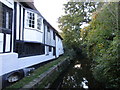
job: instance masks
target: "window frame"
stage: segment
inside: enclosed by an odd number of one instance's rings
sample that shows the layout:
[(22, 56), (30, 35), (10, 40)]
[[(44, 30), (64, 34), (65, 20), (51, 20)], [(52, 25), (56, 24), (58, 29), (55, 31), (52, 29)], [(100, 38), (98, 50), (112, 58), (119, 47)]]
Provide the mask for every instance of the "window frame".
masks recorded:
[[(41, 16), (37, 14), (37, 29), (41, 31), (42, 29), (42, 17)], [(39, 24), (39, 28), (38, 26)], [(39, 23), (39, 21), (40, 21), (40, 22)]]
[(2, 18), (1, 22), (2, 20), (0, 28), (2, 28), (4, 30), (12, 31), (12, 23), (13, 19), (12, 21), (13, 14), (13, 10), (7, 6), (3, 4), (2, 3), (0, 8), (1, 8), (0, 16), (1, 15), (0, 17)]
[[(7, 53), (11, 52), (12, 46), (12, 31), (13, 17), (13, 9), (4, 4), (0, 2), (1, 7), (0, 8), (0, 12), (1, 10), (0, 15), (1, 20), (2, 18), (0, 25), (0, 32), (3, 39), (2, 43), (3, 41), (2, 45), (3, 43), (2, 48), (3, 48), (0, 52), (1, 53)], [(7, 44), (7, 41), (9, 41), (9, 44)]]
[[(25, 20), (26, 24), (25, 22), (26, 25), (25, 26), (26, 28), (35, 29), (35, 24), (36, 22), (35, 21), (36, 17), (35, 19), (35, 13), (29, 10), (26, 10), (25, 17), (26, 15)], [(29, 16), (28, 17), (28, 12), (30, 16), (30, 14), (34, 15), (32, 18)], [(33, 26), (34, 24), (34, 26), (33, 28), (31, 24), (31, 26), (28, 25), (33, 23), (32, 22), (34, 22)], [(31, 20), (31, 23), (30, 22)]]
[[(41, 15), (39, 13), (34, 10), (33, 10), (26, 8), (25, 11), (25, 27), (26, 29), (35, 30), (41, 32), (43, 32), (42, 27), (43, 23), (43, 19)], [(34, 29), (33, 27), (29, 27), (29, 23), (28, 16), (27, 12), (34, 14)], [(41, 20), (39, 21), (41, 21), (41, 25), (39, 30), (38, 28), (38, 16)]]

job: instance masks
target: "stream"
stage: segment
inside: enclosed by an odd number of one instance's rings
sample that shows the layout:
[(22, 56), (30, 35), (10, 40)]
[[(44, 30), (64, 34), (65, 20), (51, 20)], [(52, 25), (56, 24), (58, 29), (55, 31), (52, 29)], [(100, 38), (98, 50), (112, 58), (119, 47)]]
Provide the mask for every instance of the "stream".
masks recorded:
[(80, 90), (80, 89), (84, 90), (95, 89), (103, 90), (104, 89), (104, 85), (103, 84), (96, 81), (93, 76), (90, 69), (90, 63), (88, 59), (75, 59), (67, 69), (67, 70), (64, 71), (58, 78), (51, 86), (51, 88), (57, 88), (57, 90), (64, 88), (76, 88)]

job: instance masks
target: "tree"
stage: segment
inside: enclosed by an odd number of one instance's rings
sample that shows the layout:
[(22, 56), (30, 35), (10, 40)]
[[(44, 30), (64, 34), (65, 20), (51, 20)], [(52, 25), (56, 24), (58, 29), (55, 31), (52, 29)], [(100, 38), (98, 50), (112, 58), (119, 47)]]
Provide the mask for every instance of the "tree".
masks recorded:
[(69, 2), (66, 4), (64, 4), (65, 15), (60, 17), (58, 21), (59, 23), (59, 28), (63, 31), (62, 35), (64, 39), (63, 41), (65, 46), (66, 46), (66, 49), (69, 50), (74, 49), (74, 51), (77, 51), (80, 46), (81, 43), (79, 42), (81, 41), (80, 38), (80, 26), (81, 26), (83, 22), (90, 22), (90, 18), (91, 12), (93, 12), (96, 8), (96, 7), (95, 3), (91, 3), (79, 2)]
[(85, 31), (85, 36), (81, 31), (81, 35), (85, 38), (83, 38), (84, 44), (86, 44), (86, 51), (88, 55), (88, 56), (92, 61), (92, 69), (94, 77), (100, 82), (104, 83), (108, 88), (120, 88), (119, 86), (120, 82), (120, 63), (118, 50), (119, 48), (119, 37), (120, 37), (118, 33), (119, 33), (118, 20), (119, 20), (118, 15), (118, 3), (108, 3), (105, 5), (100, 9), (95, 12), (94, 13), (93, 18), (92, 16), (92, 21), (90, 22), (90, 26), (86, 28), (84, 28), (86, 32)]

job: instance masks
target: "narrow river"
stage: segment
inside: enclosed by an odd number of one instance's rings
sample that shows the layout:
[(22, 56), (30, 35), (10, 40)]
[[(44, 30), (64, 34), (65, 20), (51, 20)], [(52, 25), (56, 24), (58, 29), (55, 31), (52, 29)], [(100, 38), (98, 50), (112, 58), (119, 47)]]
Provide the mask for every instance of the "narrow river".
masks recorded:
[(94, 79), (92, 74), (90, 70), (90, 63), (88, 59), (77, 59), (72, 62), (72, 63), (65, 72), (62, 73), (59, 77), (53, 84), (52, 86), (51, 84), (51, 88), (55, 88), (59, 89), (64, 88), (75, 88), (88, 90), (91, 89), (96, 89), (103, 90), (104, 88), (104, 86), (100, 83), (98, 82)]

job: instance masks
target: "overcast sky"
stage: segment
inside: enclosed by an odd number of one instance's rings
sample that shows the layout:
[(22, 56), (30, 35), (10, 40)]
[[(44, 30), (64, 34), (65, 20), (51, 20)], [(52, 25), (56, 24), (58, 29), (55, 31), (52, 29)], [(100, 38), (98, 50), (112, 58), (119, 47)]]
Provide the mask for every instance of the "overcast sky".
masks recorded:
[(59, 30), (58, 27), (58, 22), (57, 24), (58, 19), (61, 15), (65, 15), (64, 14), (63, 4), (67, 3), (68, 0), (34, 0), (34, 3), (36, 7), (43, 16), (55, 29)]

